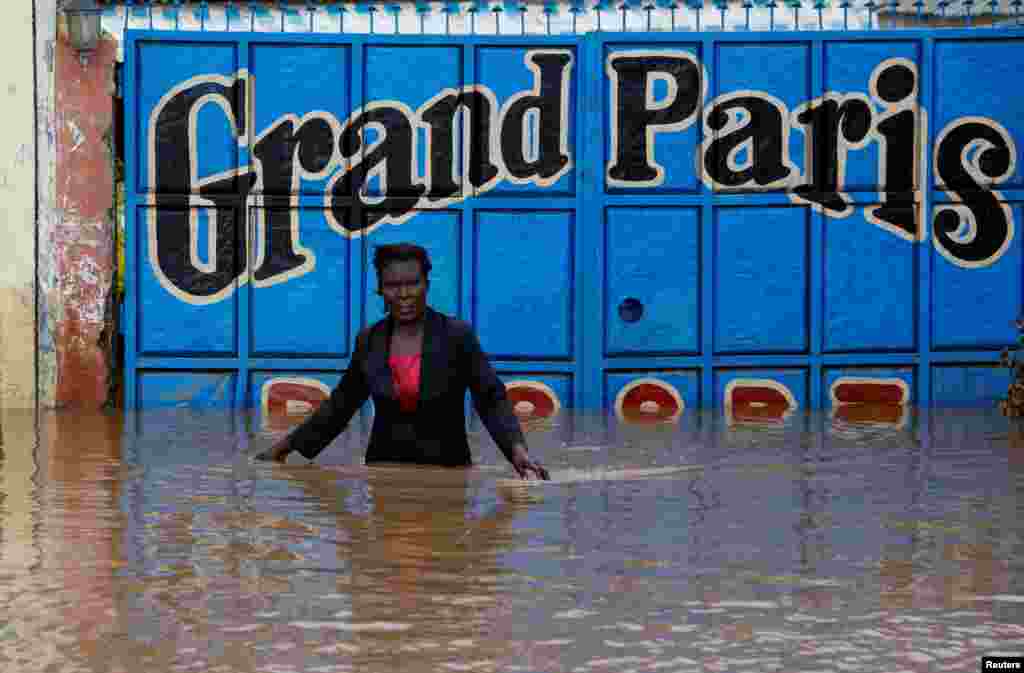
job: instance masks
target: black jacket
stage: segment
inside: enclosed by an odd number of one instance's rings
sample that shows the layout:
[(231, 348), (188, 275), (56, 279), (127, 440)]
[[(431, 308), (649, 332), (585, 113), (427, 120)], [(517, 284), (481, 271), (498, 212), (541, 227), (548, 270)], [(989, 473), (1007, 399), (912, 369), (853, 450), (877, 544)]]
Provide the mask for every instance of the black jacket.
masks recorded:
[(471, 326), (427, 308), (425, 317), (418, 403), (415, 412), (404, 413), (392, 388), (392, 373), (388, 362), (393, 322), (386, 318), (363, 330), (357, 337), (355, 350), (349, 367), (327, 401), (288, 438), (288, 447), (312, 460), (345, 429), (356, 411), (372, 395), (375, 409), (370, 441), (366, 453), (366, 463), (386, 461), (425, 463), (445, 465), (470, 465), (472, 461), (467, 439), (464, 402), (467, 389), (471, 391), (475, 406), (485, 426), (506, 458), (511, 458), (514, 445), (523, 441), (523, 435), (506, 395), (506, 389), (489, 363)]

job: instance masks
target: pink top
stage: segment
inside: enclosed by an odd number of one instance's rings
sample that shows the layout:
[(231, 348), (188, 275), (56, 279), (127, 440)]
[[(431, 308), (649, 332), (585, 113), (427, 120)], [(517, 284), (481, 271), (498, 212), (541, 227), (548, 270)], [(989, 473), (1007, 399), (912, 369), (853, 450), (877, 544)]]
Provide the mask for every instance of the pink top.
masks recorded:
[(421, 361), (421, 354), (394, 356), (389, 356), (389, 365), (391, 369), (393, 386), (403, 412), (412, 412), (416, 409), (419, 392)]

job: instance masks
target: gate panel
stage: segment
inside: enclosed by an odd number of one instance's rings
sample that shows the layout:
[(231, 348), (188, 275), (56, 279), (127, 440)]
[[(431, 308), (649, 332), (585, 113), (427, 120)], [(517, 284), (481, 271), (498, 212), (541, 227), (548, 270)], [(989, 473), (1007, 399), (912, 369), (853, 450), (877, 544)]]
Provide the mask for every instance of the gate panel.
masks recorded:
[[(560, 43), (524, 45), (481, 45), (474, 52), (475, 79), (490, 91), (501, 108), (500, 132), (492, 137), (492, 157), (500, 154), (502, 166), (492, 188), (485, 185), (476, 189), (477, 195), (502, 196), (573, 196), (576, 192), (576, 73), (579, 67), (575, 40)], [(526, 108), (532, 104), (541, 106), (531, 112)]]
[[(922, 43), (915, 40), (886, 39), (874, 41), (854, 40), (825, 42), (823, 56), (823, 93), (839, 104), (859, 100), (871, 106), (876, 123), (884, 115), (908, 109), (919, 115), (921, 106)], [(840, 192), (852, 194), (852, 198), (870, 200), (876, 198), (870, 194), (882, 191), (883, 182), (888, 182), (890, 188), (899, 187), (906, 193), (922, 189), (924, 164), (920, 145), (916, 151), (911, 144), (908, 157), (916, 157), (910, 184), (899, 185), (893, 180), (882, 180), (881, 162), (883, 147), (899, 152), (900, 147), (875, 140), (878, 130), (868, 126), (850, 130), (846, 137), (860, 140), (845, 140), (837, 150), (842, 153), (842, 172), (834, 177)], [(825, 114), (831, 124), (841, 121), (838, 108)], [(914, 143), (913, 133), (897, 133), (897, 140)], [(923, 123), (918, 123), (918, 133), (923, 135), (925, 128)], [(863, 218), (863, 213), (855, 212), (850, 216)], [(918, 141), (921, 146), (928, 141), (921, 136)], [(880, 75), (882, 92), (878, 92)], [(861, 138), (861, 131), (868, 132)]]
[[(234, 407), (239, 402), (236, 398), (237, 373), (228, 371), (141, 370), (138, 374), (138, 402), (140, 407), (149, 408), (179, 407), (185, 405), (203, 407)], [(190, 363), (182, 361), (183, 366)]]
[(306, 417), (313, 409), (328, 398), (331, 389), (339, 383), (341, 375), (334, 372), (306, 371), (253, 371), (249, 377), (247, 396), (254, 408), (256, 421), (261, 429), (278, 431), (290, 428)]
[(244, 126), (238, 129), (233, 122), (244, 121), (245, 89), (236, 80), (240, 62), (239, 46), (232, 41), (206, 41), (201, 50), (186, 41), (162, 41), (130, 42), (125, 51), (127, 59), (135, 60), (135, 94), (138, 98), (135, 119), (129, 120), (128, 127), (134, 130), (132, 141), (137, 193), (169, 195), (197, 194), (205, 187), (207, 192), (232, 193), (236, 186), (231, 178), (209, 185), (206, 180), (233, 170), (239, 164), (240, 146), (244, 146)]
[[(984, 125), (1003, 129), (1017, 150), (1015, 159), (1007, 170), (996, 172), (996, 156), (989, 158), (994, 163), (973, 176), (976, 183), (984, 187), (997, 186), (1003, 189), (1024, 189), (1024, 166), (1019, 153), (1020, 144), (1024, 141), (1024, 119), (1021, 114), (1021, 95), (1006, 88), (1015, 86), (1024, 67), (1024, 38), (1018, 34), (1014, 38), (983, 40), (959, 40), (935, 39), (935, 130), (939, 134), (958, 118), (976, 116), (984, 119)], [(964, 177), (943, 179), (941, 172), (935, 179), (936, 187), (945, 184), (963, 187), (972, 187)]]
[[(936, 205), (932, 206), (934, 287), (932, 348), (938, 351), (969, 350), (994, 352), (1015, 340), (1014, 322), (1024, 311), (1022, 258), (1019, 238), (1024, 197), (1020, 145), (1024, 132), (1020, 95), (998, 83), (1016, 82), (1024, 65), (1024, 40), (1019, 38), (976, 42), (965, 40), (935, 40), (936, 85), (933, 131), (933, 180)], [(949, 370), (942, 370), (942, 383), (935, 388), (936, 394), (948, 400), (951, 395)]]
[(933, 404), (937, 406), (981, 406), (994, 407), (1000, 399), (1005, 399), (1007, 386), (1005, 370), (990, 364), (973, 366), (945, 365), (935, 367), (932, 373), (932, 387), (931, 396)]
[[(812, 50), (809, 42), (728, 42), (715, 44), (715, 65), (704, 118), (705, 147), (703, 156), (704, 180), (716, 192), (781, 192), (801, 183), (799, 167), (806, 165), (801, 159), (807, 152), (806, 134), (789, 131), (798, 128), (795, 115), (801, 105), (812, 98)], [(756, 214), (751, 214), (750, 222), (756, 221)]]
[[(352, 244), (350, 239), (339, 236), (326, 224), (326, 211), (321, 207), (291, 207), (285, 205), (274, 208), (254, 206), (249, 209), (254, 232), (251, 253), (256, 278), (266, 274), (263, 280), (254, 280), (249, 287), (250, 351), (253, 357), (306, 356), (339, 358), (348, 357), (353, 336), (350, 322)], [(269, 269), (279, 270), (295, 264), (284, 273), (270, 274)], [(265, 239), (276, 239), (277, 245), (268, 244)]]
[(660, 40), (653, 44), (641, 38), (630, 35), (628, 41), (619, 36), (601, 42), (602, 70), (590, 75), (599, 77), (603, 104), (601, 114), (604, 133), (599, 155), (605, 158), (604, 183), (607, 193), (694, 194), (699, 191), (700, 175), (695, 169), (699, 164), (704, 97), (708, 82), (701, 43), (684, 39)]
[[(362, 191), (364, 203), (371, 204), (382, 202), (385, 196), (409, 198), (413, 202), (426, 191), (426, 180), (439, 184), (441, 175), (433, 175), (432, 170), (440, 167), (429, 162), (429, 154), (434, 150), (430, 141), (437, 142), (426, 123), (421, 125), (416, 122), (413, 111), (420, 110), (418, 117), (427, 119), (444, 118), (436, 104), (447, 95), (463, 90), (465, 49), (460, 46), (371, 44), (366, 46), (363, 54), (364, 66), (362, 110), (371, 116), (379, 127), (372, 127), (361, 145), (360, 157), (372, 163), (373, 143), (378, 141), (393, 142), (394, 166), (389, 161), (386, 170), (372, 172)], [(450, 181), (454, 188), (449, 190), (433, 189), (436, 194), (429, 201), (431, 205), (455, 198), (464, 198), (465, 193), (460, 174), (453, 172), (449, 164), (446, 168), (453, 173)], [(457, 132), (458, 122), (451, 120), (450, 137), (444, 151), (450, 161), (461, 154), (463, 136)], [(404, 117), (392, 114), (390, 118), (375, 116), (371, 109), (390, 101), (408, 112)], [(412, 185), (413, 179), (398, 180), (401, 173), (426, 177), (424, 184)], [(365, 223), (367, 233), (374, 232), (376, 219), (371, 210)], [(448, 199), (436, 198), (443, 192)], [(381, 221), (381, 227), (389, 224), (386, 219)]]
[[(1022, 292), (1024, 273), (1020, 240), (1016, 235), (1005, 253), (994, 264), (980, 269), (967, 268), (951, 263), (941, 255), (936, 255), (933, 280), (936, 299), (933, 316), (933, 347), (938, 350), (962, 349), (997, 350), (1014, 341), (1016, 332), (1013, 324), (1024, 312), (1024, 298)], [(1011, 210), (1015, 224), (1024, 223), (1024, 207), (1020, 204), (1006, 204)]]
[(716, 211), (714, 238), (715, 248), (714, 353), (806, 353), (809, 347), (808, 270), (810, 214), (806, 208), (783, 206), (761, 207), (719, 207)]
[(474, 290), (473, 316), (482, 344), (487, 352), (500, 359), (567, 359), (573, 356), (573, 246), (575, 222), (571, 211), (477, 211), (473, 270)]
[[(827, 353), (884, 352), (909, 352), (917, 349), (917, 302), (919, 277), (916, 250), (907, 241), (865, 221), (862, 212), (858, 209), (847, 218), (822, 218), (824, 246), (821, 262), (823, 269), (824, 297), (823, 351)], [(908, 217), (916, 219), (915, 208), (911, 208)], [(867, 203), (864, 208), (875, 208), (883, 205)]]
[(781, 423), (797, 411), (808, 408), (810, 400), (810, 390), (809, 371), (801, 368), (768, 369), (754, 368), (723, 368), (716, 369), (714, 376), (714, 391), (713, 398), (718, 406), (727, 412), (729, 420), (734, 423)]
[(347, 119), (358, 102), (354, 102), (351, 46), (346, 44), (306, 44), (288, 41), (283, 43), (253, 44), (249, 47), (250, 79), (253, 101), (253, 125), (250, 143), (254, 169), (258, 169), (258, 179), (251, 190), (256, 194), (278, 196), (310, 195), (323, 197), (329, 180), (339, 168), (349, 165), (349, 160), (339, 152), (340, 123)]
[(701, 213), (698, 207), (657, 207), (643, 208), (613, 207), (605, 210), (605, 240), (608, 301), (605, 307), (605, 348), (607, 354), (692, 354), (700, 351), (700, 231)]
[(245, 230), (239, 209), (188, 207), (185, 199), (178, 197), (176, 205), (137, 208), (136, 218), (139, 228), (137, 259), (148, 262), (140, 265), (137, 297), (139, 350), (144, 355), (196, 356), (201, 355), (236, 356), (238, 351), (238, 321), (237, 290), (244, 266)]
[(656, 376), (647, 376), (630, 372), (610, 372), (605, 375), (604, 403), (623, 422), (641, 424), (675, 419), (700, 405), (700, 376), (697, 370), (662, 371)]

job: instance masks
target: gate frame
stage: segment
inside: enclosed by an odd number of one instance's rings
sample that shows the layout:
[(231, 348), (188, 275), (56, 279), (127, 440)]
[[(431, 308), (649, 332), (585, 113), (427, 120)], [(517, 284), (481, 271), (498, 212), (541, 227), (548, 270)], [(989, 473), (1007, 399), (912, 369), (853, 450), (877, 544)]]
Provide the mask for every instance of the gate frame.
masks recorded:
[[(125, 124), (125, 351), (125, 407), (138, 409), (137, 373), (140, 369), (218, 371), (236, 372), (235, 405), (250, 408), (254, 401), (247, 398), (251, 370), (345, 370), (349, 358), (250, 358), (248, 337), (239, 339), (236, 356), (183, 359), (176, 356), (144, 356), (138, 353), (138, 265), (146, 259), (139, 248), (137, 213), (147, 198), (138, 188), (139, 132), (145, 122), (139, 118), (137, 49), (145, 42), (229, 43), (238, 46), (238, 69), (249, 69), (250, 44), (333, 44), (350, 46), (353, 100), (363, 97), (364, 48), (371, 45), (446, 45), (469, 49), (485, 46), (574, 47), (576, 51), (575, 178), (575, 195), (545, 201), (546, 207), (574, 208), (573, 239), (575, 257), (572, 300), (574, 360), (562, 361), (495, 361), (498, 372), (566, 373), (572, 377), (572, 406), (607, 409), (603, 380), (607, 371), (700, 370), (700, 407), (720, 408), (712, 393), (716, 367), (798, 367), (808, 372), (808, 408), (824, 408), (823, 373), (826, 366), (901, 366), (913, 368), (916, 385), (914, 404), (926, 408), (932, 406), (931, 367), (935, 364), (997, 364), (999, 350), (932, 350), (931, 324), (933, 257), (930, 210), (934, 204), (951, 202), (950, 195), (934, 187), (931, 151), (934, 147), (935, 49), (938, 42), (970, 40), (976, 42), (1024, 38), (1024, 29), (1016, 27), (989, 28), (875, 29), (862, 31), (600, 32), (572, 35), (415, 35), (127, 30), (124, 44)], [(702, 63), (709, 78), (708, 101), (717, 94), (714, 45), (726, 43), (806, 43), (811, 51), (811, 95), (823, 94), (824, 45), (836, 42), (919, 42), (921, 53), (918, 101), (928, 113), (923, 119), (928, 155), (918, 196), (923, 230), (916, 254), (916, 350), (900, 352), (824, 353), (822, 346), (824, 271), (821, 261), (824, 215), (811, 210), (808, 282), (809, 353), (802, 355), (713, 355), (713, 207), (729, 203), (755, 206), (780, 203), (786, 192), (718, 194), (702, 185), (698, 194), (609, 195), (604, 190), (605, 114), (603, 104), (583, 106), (578, 101), (603, 100), (604, 70), (601, 57), (606, 44), (640, 45), (700, 44)], [(624, 198), (651, 205), (687, 205), (700, 207), (700, 354), (688, 356), (607, 356), (604, 351), (605, 326), (585, 333), (583, 317), (604, 314), (604, 227), (580, 225), (602, 221), (604, 206)], [(357, 301), (350, 295), (350, 325), (363, 326), (365, 243), (359, 242), (358, 265), (350, 265), (350, 278), (363, 292)], [(239, 334), (250, 328), (249, 289), (239, 288), (237, 322)], [(463, 227), (482, 205), (472, 196), (451, 206), (463, 212)], [(485, 208), (523, 207), (524, 197), (489, 197)], [(463, 58), (463, 83), (477, 83), (475, 58)], [(1007, 202), (1024, 202), (1024, 188), (999, 188)], [(460, 297), (471, 298), (472, 278), (462, 273)], [(464, 236), (461, 251), (464, 259), (472, 259), (473, 240)], [(246, 200), (246, 223), (251, 226), (252, 195)], [(300, 196), (300, 204), (317, 197)], [(855, 204), (865, 200), (853, 194)]]

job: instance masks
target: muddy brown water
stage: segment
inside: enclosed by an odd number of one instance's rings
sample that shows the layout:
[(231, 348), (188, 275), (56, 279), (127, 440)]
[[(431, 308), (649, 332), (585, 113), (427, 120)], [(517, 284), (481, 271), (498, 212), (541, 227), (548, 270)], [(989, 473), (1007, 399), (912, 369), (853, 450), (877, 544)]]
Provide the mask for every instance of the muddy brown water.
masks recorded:
[(528, 427), (530, 451), (551, 469), (551, 483), (518, 483), (485, 435), (470, 435), (477, 467), (467, 470), (361, 465), (369, 423), (359, 421), (312, 464), (294, 456), (285, 467), (254, 463), (248, 458), (276, 436), (248, 415), (178, 410), (120, 416), (69, 412), (0, 414), (0, 671), (268, 671), (431, 671), (568, 671), (584, 673), (643, 671), (977, 671), (982, 654), (1024, 653), (1024, 586), (1021, 562), (1024, 497), (1024, 428), (986, 410), (913, 411), (878, 421), (820, 413), (790, 416), (783, 424), (731, 425), (721, 414), (688, 412), (676, 425), (633, 425), (597, 414), (569, 413)]

